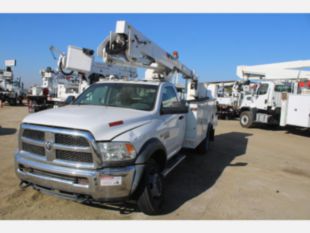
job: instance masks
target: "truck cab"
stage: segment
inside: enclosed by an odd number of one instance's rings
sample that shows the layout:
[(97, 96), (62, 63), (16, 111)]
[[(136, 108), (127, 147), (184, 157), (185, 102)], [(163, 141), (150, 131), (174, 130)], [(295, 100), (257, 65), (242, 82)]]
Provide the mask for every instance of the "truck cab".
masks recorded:
[(241, 114), (240, 117), (240, 122), (241, 126), (246, 127), (250, 127), (256, 122), (260, 123), (275, 124), (279, 124), (280, 118), (282, 99), (282, 93), (292, 93), (294, 89), (292, 82), (274, 81), (262, 81), (256, 83), (256, 87), (254, 93), (250, 94), (244, 96), (241, 102), (240, 109)]

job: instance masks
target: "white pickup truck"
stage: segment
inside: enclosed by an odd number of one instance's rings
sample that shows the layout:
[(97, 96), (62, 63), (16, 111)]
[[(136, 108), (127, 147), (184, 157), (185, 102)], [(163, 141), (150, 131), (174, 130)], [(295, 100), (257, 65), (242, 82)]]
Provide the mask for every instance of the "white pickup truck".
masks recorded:
[[(117, 202), (127, 200), (136, 200), (141, 211), (147, 214), (155, 214), (160, 211), (163, 200), (163, 178), (184, 159), (184, 155), (180, 152), (182, 148), (196, 149), (200, 152), (205, 153), (214, 137), (214, 129), (217, 122), (215, 100), (200, 96), (191, 99), (179, 94), (175, 85), (165, 79), (157, 80), (109, 80), (97, 82), (88, 88), (69, 105), (28, 115), (22, 122), (19, 133), (19, 147), (15, 155), (16, 165), (16, 172), (23, 184), (30, 185), (39, 190), (64, 197), (81, 201)], [(187, 82), (187, 96), (198, 90), (198, 82)]]
[(37, 189), (80, 200), (115, 201), (122, 199), (137, 198), (140, 209), (145, 213), (152, 214), (158, 211), (162, 198), (162, 179), (180, 160), (178, 154), (182, 148), (196, 148), (201, 152), (205, 152), (208, 148), (208, 142), (213, 139), (216, 120), (216, 108), (213, 100), (193, 101), (186, 107), (177, 96), (175, 86), (167, 82), (119, 81), (106, 81), (94, 84), (79, 96), (73, 104), (61, 108), (48, 110), (28, 115), (23, 121), (20, 127), (19, 146), (16, 156), (16, 171), (19, 178), (24, 182), (31, 184)]

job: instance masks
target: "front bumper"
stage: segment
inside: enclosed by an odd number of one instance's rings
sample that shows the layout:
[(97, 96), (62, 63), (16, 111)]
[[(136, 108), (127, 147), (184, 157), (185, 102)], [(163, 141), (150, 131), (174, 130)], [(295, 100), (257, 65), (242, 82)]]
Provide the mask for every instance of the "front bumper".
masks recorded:
[[(81, 197), (98, 201), (110, 201), (127, 198), (136, 188), (142, 172), (143, 165), (136, 165), (114, 168), (90, 169), (83, 169), (66, 167), (40, 161), (33, 160), (26, 156), (21, 152), (17, 152), (15, 155), (15, 161), (16, 173), (20, 180), (32, 185), (38, 189), (43, 190), (65, 197), (73, 197), (70, 199), (77, 199)], [(117, 182), (112, 183), (102, 182), (102, 180), (112, 179), (117, 177)]]

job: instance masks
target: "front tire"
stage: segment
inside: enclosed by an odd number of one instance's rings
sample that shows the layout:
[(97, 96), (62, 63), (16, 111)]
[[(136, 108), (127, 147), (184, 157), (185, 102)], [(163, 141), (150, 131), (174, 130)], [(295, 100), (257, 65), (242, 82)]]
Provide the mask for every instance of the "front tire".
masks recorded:
[(155, 160), (151, 159), (146, 165), (145, 171), (142, 182), (142, 190), (141, 194), (138, 198), (137, 203), (140, 210), (144, 213), (148, 215), (155, 215), (160, 213), (163, 202), (163, 194), (164, 188), (163, 177), (160, 171), (158, 163)]
[(244, 128), (249, 128), (253, 126), (253, 116), (252, 112), (248, 111), (245, 111), (241, 113), (240, 116), (240, 125)]

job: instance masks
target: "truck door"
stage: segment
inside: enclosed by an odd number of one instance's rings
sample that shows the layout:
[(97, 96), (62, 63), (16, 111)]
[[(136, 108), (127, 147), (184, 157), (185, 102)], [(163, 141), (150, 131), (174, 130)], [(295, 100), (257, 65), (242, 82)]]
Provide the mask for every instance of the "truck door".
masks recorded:
[[(168, 158), (175, 154), (179, 150), (183, 147), (182, 146), (185, 134), (185, 114), (165, 114), (160, 116), (161, 120), (163, 123), (163, 127), (160, 132), (159, 136), (164, 143), (168, 154)], [(174, 103), (179, 102), (175, 88), (171, 86), (165, 86), (162, 93), (161, 106), (164, 107), (173, 107)]]
[(262, 109), (266, 110), (268, 105), (268, 101), (269, 85), (268, 83), (261, 83), (257, 90), (255, 102), (255, 107), (258, 109)]

